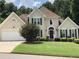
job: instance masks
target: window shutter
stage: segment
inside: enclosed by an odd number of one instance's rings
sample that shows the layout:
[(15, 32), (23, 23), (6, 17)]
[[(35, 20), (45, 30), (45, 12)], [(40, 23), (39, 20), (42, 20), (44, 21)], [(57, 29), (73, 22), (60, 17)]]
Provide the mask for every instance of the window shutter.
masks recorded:
[(32, 25), (33, 23), (33, 17), (32, 19)]
[(42, 18), (40, 18), (40, 25), (42, 25)]

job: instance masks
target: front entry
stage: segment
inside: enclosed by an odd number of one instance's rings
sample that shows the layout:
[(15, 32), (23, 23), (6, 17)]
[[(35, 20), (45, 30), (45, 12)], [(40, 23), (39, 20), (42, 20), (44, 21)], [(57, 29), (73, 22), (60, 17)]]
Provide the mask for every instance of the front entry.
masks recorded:
[(55, 28), (51, 27), (49, 29), (49, 38), (52, 39), (54, 38), (53, 33), (54, 35), (54, 29)]

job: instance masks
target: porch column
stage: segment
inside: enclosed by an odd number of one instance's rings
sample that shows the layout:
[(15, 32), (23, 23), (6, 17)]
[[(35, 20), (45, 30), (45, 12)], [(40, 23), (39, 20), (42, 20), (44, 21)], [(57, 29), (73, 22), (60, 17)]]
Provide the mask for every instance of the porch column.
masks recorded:
[(68, 30), (66, 28), (66, 39), (68, 35)]
[(76, 29), (77, 31), (76, 30), (77, 34), (77, 39), (78, 37), (78, 29)]

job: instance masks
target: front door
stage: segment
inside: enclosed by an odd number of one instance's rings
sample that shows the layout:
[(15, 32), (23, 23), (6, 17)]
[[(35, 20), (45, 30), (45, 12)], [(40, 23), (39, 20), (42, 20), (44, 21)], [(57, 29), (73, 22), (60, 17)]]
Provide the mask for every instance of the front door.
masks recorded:
[(54, 38), (53, 33), (54, 35), (54, 29), (55, 28), (51, 27), (49, 29), (49, 35), (50, 39), (53, 39)]

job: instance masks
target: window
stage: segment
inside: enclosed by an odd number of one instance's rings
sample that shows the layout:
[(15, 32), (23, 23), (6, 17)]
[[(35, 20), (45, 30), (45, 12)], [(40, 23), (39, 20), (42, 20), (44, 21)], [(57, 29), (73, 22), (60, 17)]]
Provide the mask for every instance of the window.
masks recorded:
[(77, 30), (75, 28), (75, 36), (77, 39)]
[(52, 20), (50, 20), (50, 25), (52, 25)]
[(29, 16), (28, 18), (28, 24), (29, 22)]
[(40, 19), (38, 18), (37, 22), (38, 20), (38, 24), (40, 24)]
[(58, 20), (60, 26), (61, 23), (60, 20), (59, 22)]
[(66, 35), (67, 30), (60, 30), (60, 34), (62, 38), (67, 36)]
[(40, 25), (42, 25), (42, 18), (40, 18)]
[(33, 23), (34, 24), (36, 24), (36, 18), (34, 18)]
[(74, 31), (76, 30), (71, 30), (71, 36), (74, 37), (75, 36), (75, 32)]
[(33, 17), (32, 19), (32, 25), (33, 23)]
[(42, 25), (42, 18), (32, 18), (32, 24), (38, 24)]

